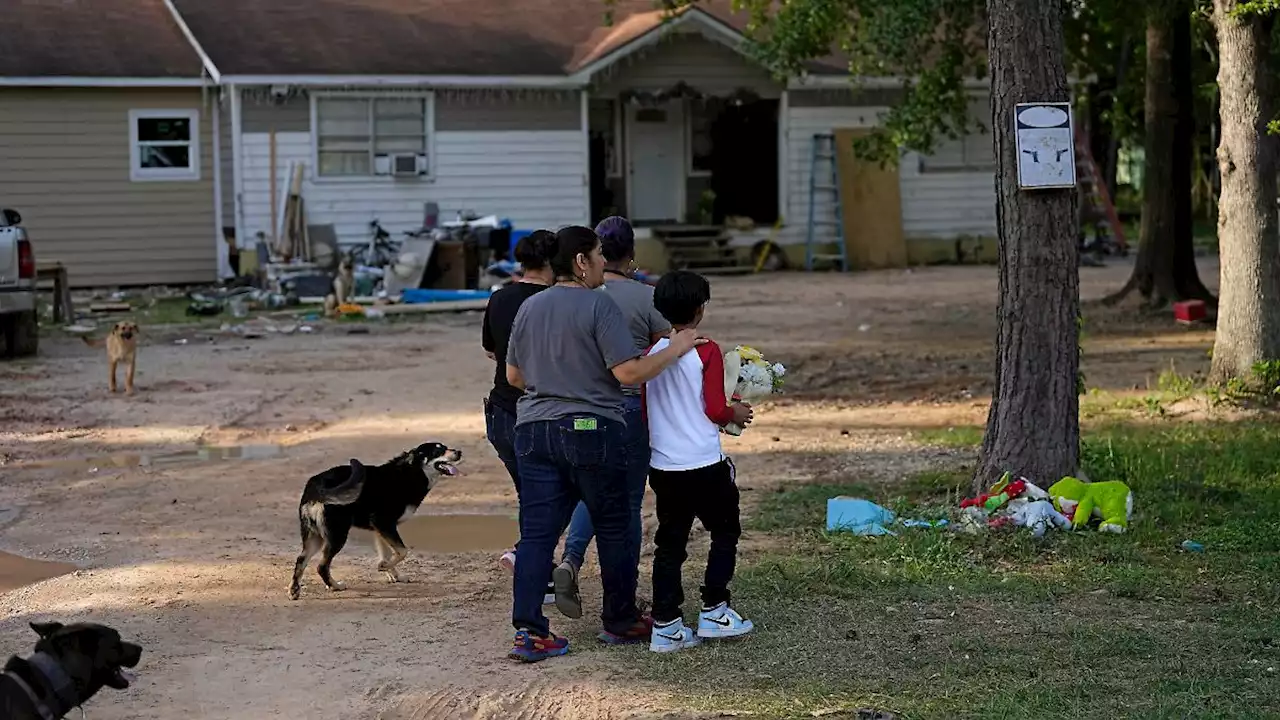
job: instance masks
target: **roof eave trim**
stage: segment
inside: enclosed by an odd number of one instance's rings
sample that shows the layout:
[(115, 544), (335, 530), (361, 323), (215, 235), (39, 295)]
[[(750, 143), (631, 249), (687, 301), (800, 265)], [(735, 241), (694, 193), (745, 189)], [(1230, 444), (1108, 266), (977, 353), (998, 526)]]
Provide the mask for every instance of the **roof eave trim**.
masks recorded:
[(655, 44), (672, 31), (686, 24), (695, 23), (708, 31), (722, 43), (738, 51), (745, 45), (748, 39), (742, 34), (701, 8), (694, 6), (690, 6), (675, 17), (663, 22), (601, 57), (574, 71), (571, 77), (585, 84), (590, 82), (594, 75), (621, 60), (643, 49)]
[(163, 0), (165, 6), (168, 10), (183, 35), (199, 58), (205, 70), (216, 84), (221, 82), (221, 74), (191, 30), (178, 10), (171, 0)]
[(205, 78), (95, 77), (59, 76), (47, 76), (43, 77), (0, 77), (0, 87), (88, 88), (170, 88), (211, 86), (215, 84)]
[(341, 87), (360, 86), (383, 87), (417, 87), (424, 86), (448, 88), (504, 88), (580, 89), (584, 84), (566, 76), (521, 76), (403, 75), (222, 75), (222, 84), (243, 86), (266, 85), (280, 85), (310, 87)]

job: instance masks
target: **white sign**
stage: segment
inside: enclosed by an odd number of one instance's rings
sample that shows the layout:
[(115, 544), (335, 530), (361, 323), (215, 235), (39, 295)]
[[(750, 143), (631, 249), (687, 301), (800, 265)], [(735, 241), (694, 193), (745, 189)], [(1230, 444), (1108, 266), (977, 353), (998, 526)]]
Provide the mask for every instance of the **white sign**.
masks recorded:
[(1023, 189), (1050, 189), (1073, 188), (1077, 185), (1073, 121), (1070, 103), (1028, 103), (1016, 104), (1014, 112), (1019, 187)]

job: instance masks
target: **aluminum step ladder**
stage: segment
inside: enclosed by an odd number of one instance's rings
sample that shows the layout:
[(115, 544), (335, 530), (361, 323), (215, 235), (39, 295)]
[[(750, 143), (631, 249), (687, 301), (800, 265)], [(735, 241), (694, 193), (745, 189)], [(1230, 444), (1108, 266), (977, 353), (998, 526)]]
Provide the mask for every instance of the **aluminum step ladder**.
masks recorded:
[[(813, 271), (816, 262), (830, 262), (838, 265), (838, 269), (845, 272), (850, 270), (847, 247), (844, 232), (840, 193), (839, 169), (836, 157), (834, 134), (813, 134), (812, 143), (809, 190), (809, 207), (806, 246), (806, 271)], [(824, 242), (820, 228), (831, 228), (836, 246), (836, 253), (818, 253), (818, 246)], [(831, 198), (832, 210), (830, 217), (818, 217), (818, 200), (824, 196)]]

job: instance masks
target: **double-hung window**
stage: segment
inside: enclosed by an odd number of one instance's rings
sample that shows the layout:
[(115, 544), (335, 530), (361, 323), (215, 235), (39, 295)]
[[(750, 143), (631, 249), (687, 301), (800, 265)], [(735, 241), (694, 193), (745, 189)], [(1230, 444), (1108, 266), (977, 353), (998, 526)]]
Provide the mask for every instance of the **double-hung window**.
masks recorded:
[(403, 174), (398, 170), (408, 158), (416, 158), (419, 175), (430, 175), (431, 161), (432, 99), (428, 94), (372, 97), (321, 96), (316, 98), (314, 107), (317, 147), (317, 172), (320, 177), (368, 177), (380, 175)]
[(160, 110), (147, 109), (129, 111), (130, 164), (130, 177), (132, 181), (192, 181), (200, 179), (200, 142), (199, 111), (194, 109), (178, 110)]

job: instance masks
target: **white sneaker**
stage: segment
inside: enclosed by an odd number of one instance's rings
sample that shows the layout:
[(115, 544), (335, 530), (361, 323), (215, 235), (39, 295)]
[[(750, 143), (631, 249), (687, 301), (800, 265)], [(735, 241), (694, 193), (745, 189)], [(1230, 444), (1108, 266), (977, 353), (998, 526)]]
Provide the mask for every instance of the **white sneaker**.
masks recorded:
[(726, 603), (722, 603), (711, 609), (704, 609), (700, 614), (697, 635), (701, 638), (728, 638), (741, 636), (750, 633), (754, 628), (752, 621), (743, 618)]
[(660, 653), (673, 652), (698, 645), (701, 641), (692, 629), (685, 626), (682, 620), (678, 619), (665, 626), (654, 625), (651, 634), (650, 651)]

